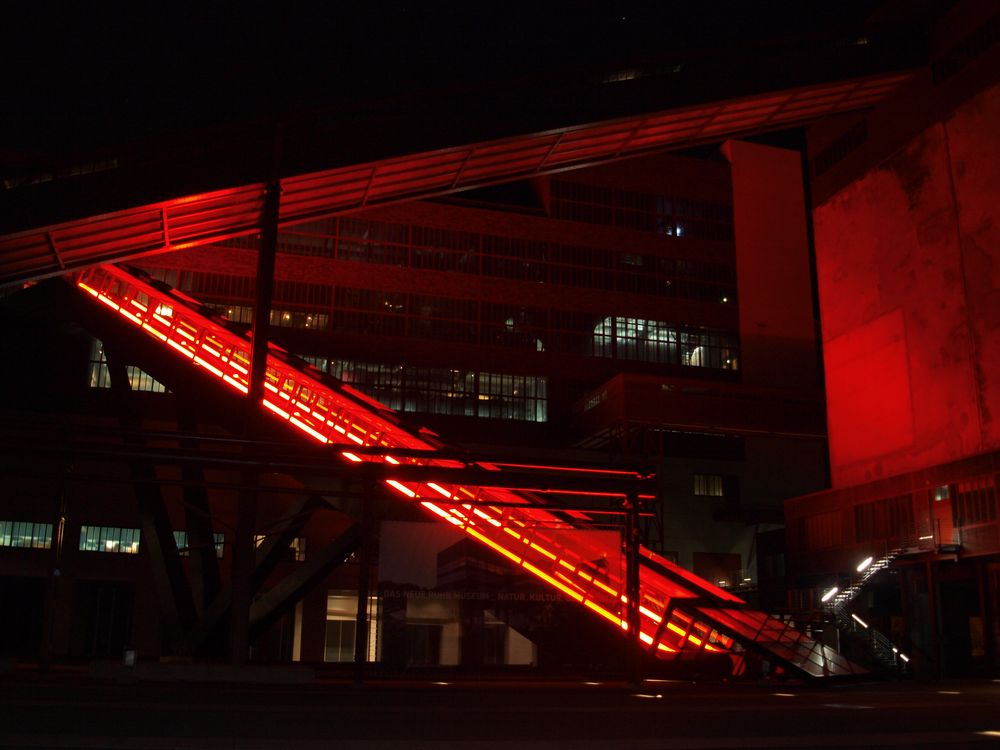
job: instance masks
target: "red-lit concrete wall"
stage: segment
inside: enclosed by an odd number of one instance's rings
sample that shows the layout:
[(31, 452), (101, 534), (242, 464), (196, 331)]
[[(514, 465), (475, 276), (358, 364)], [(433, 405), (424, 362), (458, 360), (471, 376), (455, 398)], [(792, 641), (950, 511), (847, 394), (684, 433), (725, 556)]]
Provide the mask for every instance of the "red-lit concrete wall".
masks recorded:
[(805, 206), (799, 153), (752, 143), (728, 141), (722, 149), (731, 164), (739, 303), (742, 381), (746, 384), (816, 391), (819, 386)]
[(826, 375), (832, 482), (838, 488), (924, 468), (1000, 447), (1000, 242), (1000, 85), (994, 85), (962, 105), (946, 118), (930, 126), (897, 153), (815, 209), (814, 224)]

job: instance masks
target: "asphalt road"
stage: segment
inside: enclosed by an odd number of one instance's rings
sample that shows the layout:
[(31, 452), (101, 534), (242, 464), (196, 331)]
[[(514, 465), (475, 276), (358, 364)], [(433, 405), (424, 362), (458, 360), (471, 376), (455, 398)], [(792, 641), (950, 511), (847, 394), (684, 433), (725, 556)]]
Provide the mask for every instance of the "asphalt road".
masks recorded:
[(451, 748), (523, 750), (546, 748), (664, 750), (730, 748), (1000, 748), (1000, 681), (868, 684), (819, 689), (787, 684), (695, 684), (684, 682), (647, 682), (638, 690), (619, 683), (533, 682), (401, 682), (364, 684), (244, 685), (175, 682), (165, 683), (99, 681), (80, 676), (10, 675), (0, 677), (0, 748), (158, 748), (285, 750), (336, 748), (345, 750)]

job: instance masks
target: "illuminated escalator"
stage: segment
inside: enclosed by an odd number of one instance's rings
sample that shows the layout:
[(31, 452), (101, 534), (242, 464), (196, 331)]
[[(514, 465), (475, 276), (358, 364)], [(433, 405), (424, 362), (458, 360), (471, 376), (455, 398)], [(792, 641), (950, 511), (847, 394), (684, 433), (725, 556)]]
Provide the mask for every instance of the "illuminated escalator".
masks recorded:
[[(638, 641), (643, 648), (663, 659), (719, 651), (731, 653), (736, 670), (742, 668), (744, 652), (751, 652), (805, 678), (826, 678), (861, 674), (865, 671), (782, 621), (748, 608), (742, 600), (643, 548), (640, 554), (638, 634), (629, 634), (624, 570), (600, 562), (619, 559), (622, 550), (586, 532), (593, 522), (585, 513), (552, 510), (531, 493), (456, 483), (447, 479), (450, 470), (466, 464), (433, 455), (444, 447), (430, 431), (405, 429), (393, 412), (367, 396), (294, 359), (277, 346), (270, 345), (261, 408), (311, 440), (331, 447), (331, 457), (353, 464), (368, 461), (392, 465), (416, 464), (441, 469), (438, 481), (385, 478), (386, 486), (404, 501), (418, 504), (433, 517), (456, 528)], [(77, 286), (137, 331), (155, 340), (238, 394), (249, 395), (250, 341), (196, 301), (140, 273), (109, 266), (89, 268), (76, 278)], [(496, 465), (479, 464), (479, 468), (500, 471)]]

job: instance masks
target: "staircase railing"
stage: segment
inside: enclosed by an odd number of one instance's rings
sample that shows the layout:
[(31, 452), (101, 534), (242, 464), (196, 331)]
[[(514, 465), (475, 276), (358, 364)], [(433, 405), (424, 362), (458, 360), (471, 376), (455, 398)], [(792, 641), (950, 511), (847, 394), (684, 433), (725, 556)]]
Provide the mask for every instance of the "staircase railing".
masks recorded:
[(872, 657), (885, 668), (900, 672), (906, 672), (909, 659), (886, 635), (871, 626), (857, 615), (849, 613), (847, 607), (866, 587), (871, 580), (890, 567), (894, 560), (907, 551), (908, 547), (901, 545), (888, 550), (883, 556), (876, 560), (871, 557), (867, 558), (858, 565), (860, 576), (856, 578), (845, 588), (836, 592), (825, 603), (825, 609), (832, 614), (835, 624), (843, 631), (863, 636), (868, 644)]

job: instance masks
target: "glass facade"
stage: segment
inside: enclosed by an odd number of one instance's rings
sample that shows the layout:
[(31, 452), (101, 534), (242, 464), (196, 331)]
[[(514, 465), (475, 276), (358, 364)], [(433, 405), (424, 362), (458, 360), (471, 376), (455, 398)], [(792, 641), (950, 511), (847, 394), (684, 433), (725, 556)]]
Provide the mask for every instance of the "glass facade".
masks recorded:
[(623, 317), (606, 317), (593, 329), (594, 355), (601, 357), (697, 367), (738, 370), (738, 347), (736, 338), (733, 334), (722, 331), (687, 326), (681, 327), (662, 321)]
[(100, 526), (81, 526), (79, 546), (80, 551), (137, 554), (139, 550), (140, 536), (140, 530), (136, 528), (108, 527)]
[[(348, 590), (332, 590), (328, 592), (325, 637), (324, 662), (354, 662), (356, 639), (356, 621), (358, 606), (357, 592)], [(379, 600), (376, 596), (369, 597), (368, 612), (369, 629), (367, 642), (368, 650), (366, 661), (375, 662), (380, 660)]]
[(0, 521), (0, 547), (9, 547), (39, 549), (48, 549), (52, 547), (53, 529), (53, 524), (44, 523), (13, 521)]
[(498, 418), (544, 423), (547, 419), (546, 379), (542, 377), (421, 367), (406, 365), (391, 365), (351, 361), (338, 361), (306, 356), (301, 358), (318, 369), (336, 377), (391, 408), (400, 411), (475, 417)]

